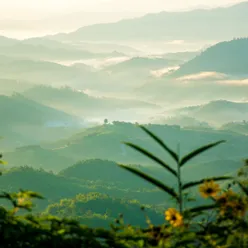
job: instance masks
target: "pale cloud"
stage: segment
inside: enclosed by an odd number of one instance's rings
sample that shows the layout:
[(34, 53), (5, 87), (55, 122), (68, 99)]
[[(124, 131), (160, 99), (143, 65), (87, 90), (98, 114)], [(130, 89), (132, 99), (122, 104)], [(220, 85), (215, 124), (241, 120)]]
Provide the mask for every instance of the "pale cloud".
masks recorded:
[(178, 81), (188, 81), (199, 80), (216, 79), (223, 79), (227, 78), (227, 75), (225, 74), (220, 73), (216, 72), (202, 72), (200, 73), (187, 75), (182, 77), (177, 78)]
[(174, 66), (176, 67), (167, 67), (157, 70), (153, 70), (150, 72), (152, 76), (156, 77), (158, 78), (170, 73), (171, 72), (172, 72), (180, 68), (179, 66)]
[(165, 43), (165, 44), (172, 45), (181, 45), (185, 43), (185, 41), (183, 40), (172, 40), (174, 41), (166, 42)]
[(240, 86), (247, 85), (248, 87), (248, 77), (247, 79), (237, 80), (223, 80), (217, 82), (220, 84), (231, 85)]

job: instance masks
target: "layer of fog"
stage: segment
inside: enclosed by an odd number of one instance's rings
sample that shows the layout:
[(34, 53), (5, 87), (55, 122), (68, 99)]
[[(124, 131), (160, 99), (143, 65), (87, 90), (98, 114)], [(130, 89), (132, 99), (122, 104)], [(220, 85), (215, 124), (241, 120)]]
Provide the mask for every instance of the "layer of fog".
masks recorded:
[(124, 56), (120, 57), (116, 57), (102, 58), (88, 59), (63, 61), (51, 61), (62, 65), (68, 66), (72, 66), (76, 64), (81, 64), (81, 63), (89, 66), (95, 69), (102, 69), (106, 67), (120, 63), (126, 61), (130, 59), (130, 57)]

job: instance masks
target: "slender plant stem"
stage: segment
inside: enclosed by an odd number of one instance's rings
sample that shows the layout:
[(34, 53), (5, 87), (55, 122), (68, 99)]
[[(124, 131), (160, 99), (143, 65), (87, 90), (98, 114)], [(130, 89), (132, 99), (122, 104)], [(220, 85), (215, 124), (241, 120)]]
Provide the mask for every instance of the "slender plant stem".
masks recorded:
[[(183, 206), (182, 191), (181, 173), (180, 163), (179, 165), (179, 163), (180, 159), (177, 161), (177, 165), (178, 179), (178, 186), (179, 202), (179, 211), (181, 215), (183, 211)], [(180, 158), (180, 144), (178, 144), (178, 157)]]

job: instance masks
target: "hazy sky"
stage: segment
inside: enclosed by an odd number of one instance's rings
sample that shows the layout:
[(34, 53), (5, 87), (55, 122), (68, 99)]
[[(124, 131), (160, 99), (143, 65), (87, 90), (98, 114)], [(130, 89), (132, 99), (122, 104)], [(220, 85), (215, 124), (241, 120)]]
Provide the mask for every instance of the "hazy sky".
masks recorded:
[(115, 22), (120, 20), (142, 16), (147, 13), (166, 11), (185, 10), (205, 7), (226, 6), (242, 2), (242, 0), (0, 0), (0, 8), (1, 12), (0, 19), (0, 35), (21, 39), (36, 36), (42, 36), (48, 34), (52, 34), (60, 32), (71, 32), (81, 27), (98, 23), (104, 23)]
[(89, 12), (120, 12), (120, 15), (128, 12), (143, 13), (154, 12), (158, 12), (164, 10), (176, 10), (201, 7), (202, 6), (213, 6), (231, 4), (242, 2), (242, 0), (0, 0), (1, 19), (5, 18), (14, 19), (25, 19), (42, 18), (45, 16), (50, 16), (56, 14), (67, 13), (71, 13), (80, 11)]

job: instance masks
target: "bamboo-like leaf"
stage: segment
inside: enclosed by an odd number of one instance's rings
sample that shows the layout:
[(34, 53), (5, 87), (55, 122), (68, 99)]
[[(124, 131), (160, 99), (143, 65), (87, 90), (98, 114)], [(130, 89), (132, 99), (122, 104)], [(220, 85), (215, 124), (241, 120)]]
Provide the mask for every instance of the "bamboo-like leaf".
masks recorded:
[(0, 164), (3, 165), (7, 165), (7, 162), (2, 160), (0, 160)]
[(143, 126), (139, 126), (151, 137), (161, 146), (173, 157), (176, 162), (180, 161), (179, 160), (179, 158), (177, 154), (172, 150), (158, 137), (146, 128)]
[(174, 189), (162, 183), (156, 179), (134, 168), (120, 164), (119, 165), (120, 167), (140, 177), (156, 186), (166, 192), (174, 198), (176, 198), (178, 201), (178, 196)]
[(206, 145), (195, 150), (188, 154), (184, 157), (182, 159), (180, 162), (180, 166), (182, 166), (187, 163), (187, 162), (195, 157), (200, 154), (220, 144), (225, 142), (227, 141), (222, 140), (220, 141)]
[(208, 205), (196, 207), (186, 210), (185, 212), (192, 213), (200, 212), (213, 209), (218, 207), (217, 204), (210, 204), (212, 205)]
[(237, 183), (239, 186), (248, 197), (248, 187), (246, 187), (241, 183), (237, 181)]
[(130, 147), (138, 151), (144, 155), (148, 157), (156, 162), (162, 166), (175, 176), (177, 177), (177, 172), (168, 165), (163, 161), (154, 155), (142, 148), (138, 146), (131, 143), (126, 142), (123, 144), (125, 144)]
[(223, 176), (221, 177), (216, 177), (208, 178), (197, 181), (190, 182), (183, 185), (182, 188), (184, 190), (189, 188), (192, 187), (199, 185), (203, 183), (205, 183), (203, 182), (207, 180), (220, 181), (225, 180), (229, 180), (233, 179), (233, 177)]

